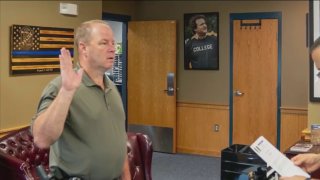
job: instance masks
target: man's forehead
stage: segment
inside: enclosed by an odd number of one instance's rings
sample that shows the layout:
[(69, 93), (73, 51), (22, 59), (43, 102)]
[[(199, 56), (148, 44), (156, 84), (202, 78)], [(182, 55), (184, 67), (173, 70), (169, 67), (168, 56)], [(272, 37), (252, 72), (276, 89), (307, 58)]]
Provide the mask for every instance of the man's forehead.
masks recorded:
[(113, 36), (113, 32), (111, 27), (105, 24), (98, 24), (94, 26), (93, 25), (92, 32), (100, 32), (111, 33)]
[(205, 19), (204, 18), (200, 18), (195, 21), (205, 21)]

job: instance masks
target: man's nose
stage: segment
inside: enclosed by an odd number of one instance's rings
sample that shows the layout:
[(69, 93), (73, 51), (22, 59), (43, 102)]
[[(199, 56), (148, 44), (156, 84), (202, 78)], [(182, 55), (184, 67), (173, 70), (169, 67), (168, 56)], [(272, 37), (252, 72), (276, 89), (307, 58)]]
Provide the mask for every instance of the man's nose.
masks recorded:
[(114, 46), (116, 45), (111, 45), (108, 50), (110, 52), (115, 52), (116, 47)]

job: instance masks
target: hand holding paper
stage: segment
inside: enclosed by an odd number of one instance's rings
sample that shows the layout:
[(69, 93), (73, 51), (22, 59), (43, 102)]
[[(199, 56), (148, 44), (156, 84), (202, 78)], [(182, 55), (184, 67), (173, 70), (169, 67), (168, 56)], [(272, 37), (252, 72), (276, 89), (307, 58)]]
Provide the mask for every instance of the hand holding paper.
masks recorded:
[(262, 136), (261, 136), (250, 146), (253, 151), (259, 156), (270, 166), (278, 173), (282, 176), (286, 176), (288, 177), (297, 175), (299, 176), (310, 177), (310, 175), (305, 172), (299, 167), (297, 166), (283, 154), (277, 149), (266, 139)]

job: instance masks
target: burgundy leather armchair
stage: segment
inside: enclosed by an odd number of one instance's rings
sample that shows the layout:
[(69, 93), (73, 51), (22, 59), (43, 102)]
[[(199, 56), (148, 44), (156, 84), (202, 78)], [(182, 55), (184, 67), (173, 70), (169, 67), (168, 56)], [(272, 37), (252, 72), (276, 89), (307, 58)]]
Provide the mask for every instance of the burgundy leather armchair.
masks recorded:
[[(36, 167), (41, 164), (44, 168), (46, 172), (49, 172), (49, 149), (40, 149), (34, 145), (32, 136), (29, 130), (29, 127), (26, 127), (10, 133), (0, 139), (0, 179), (21, 180), (33, 180), (40, 179), (36, 172)], [(129, 165), (131, 175), (133, 180), (152, 180), (151, 173), (151, 168), (152, 154), (153, 152), (151, 140), (146, 135), (139, 133), (135, 133), (127, 132), (128, 138), (127, 144)]]

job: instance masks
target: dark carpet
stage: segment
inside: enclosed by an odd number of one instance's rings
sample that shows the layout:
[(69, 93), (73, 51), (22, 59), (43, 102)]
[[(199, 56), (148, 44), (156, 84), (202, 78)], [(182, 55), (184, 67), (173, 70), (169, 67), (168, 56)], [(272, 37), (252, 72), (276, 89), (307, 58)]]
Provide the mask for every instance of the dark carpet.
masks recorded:
[(220, 158), (210, 157), (206, 156), (183, 154), (175, 154), (154, 152), (152, 162), (152, 176), (153, 180), (220, 180)]

